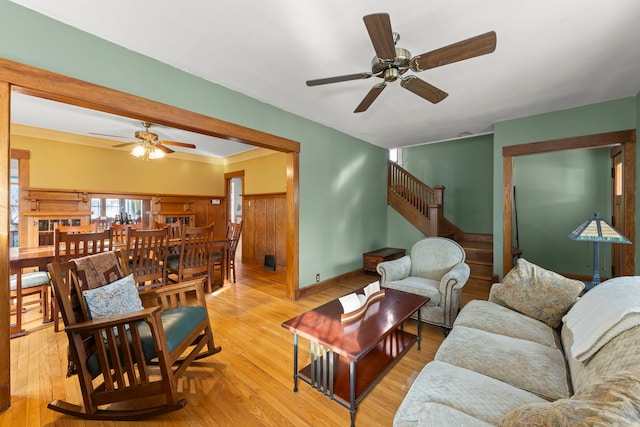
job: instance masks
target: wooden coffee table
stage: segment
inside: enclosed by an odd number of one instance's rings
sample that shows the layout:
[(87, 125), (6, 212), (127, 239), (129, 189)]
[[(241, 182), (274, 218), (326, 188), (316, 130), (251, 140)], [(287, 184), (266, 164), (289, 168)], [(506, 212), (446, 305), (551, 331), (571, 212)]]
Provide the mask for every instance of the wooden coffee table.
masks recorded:
[[(410, 348), (416, 340), (420, 351), (420, 315), (419, 310), (430, 298), (391, 289), (385, 289), (385, 297), (371, 304), (363, 316), (350, 322), (341, 322), (342, 307), (338, 298), (281, 324), (293, 333), (294, 355), (294, 392), (298, 391), (298, 380), (300, 379), (349, 410), (351, 415), (351, 426), (355, 427), (355, 414), (357, 405), (378, 382)], [(298, 368), (298, 336), (310, 340), (310, 364), (300, 370)], [(418, 311), (417, 335), (413, 335), (401, 329), (403, 322)]]

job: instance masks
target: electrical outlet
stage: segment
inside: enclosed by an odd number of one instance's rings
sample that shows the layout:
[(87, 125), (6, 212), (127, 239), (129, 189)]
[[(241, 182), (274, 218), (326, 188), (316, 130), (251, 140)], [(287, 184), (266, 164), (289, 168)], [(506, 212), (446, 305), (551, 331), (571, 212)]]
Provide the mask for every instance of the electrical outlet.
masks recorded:
[(318, 274), (320, 273), (316, 274), (316, 282), (319, 282), (320, 280), (320, 274)]

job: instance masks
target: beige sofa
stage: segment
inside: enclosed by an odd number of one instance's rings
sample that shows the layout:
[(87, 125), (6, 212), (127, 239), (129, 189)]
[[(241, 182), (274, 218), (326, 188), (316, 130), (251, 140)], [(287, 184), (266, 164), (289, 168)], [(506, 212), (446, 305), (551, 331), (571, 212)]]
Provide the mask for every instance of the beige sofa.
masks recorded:
[(413, 383), (394, 418), (394, 426), (476, 426), (499, 425), (545, 426), (588, 425), (640, 425), (640, 325), (640, 277), (616, 278), (602, 283), (577, 300), (584, 284), (563, 277), (521, 260), (500, 284), (494, 284), (488, 301), (474, 300), (465, 305), (458, 316), (451, 332), (437, 351), (434, 361), (427, 364)]

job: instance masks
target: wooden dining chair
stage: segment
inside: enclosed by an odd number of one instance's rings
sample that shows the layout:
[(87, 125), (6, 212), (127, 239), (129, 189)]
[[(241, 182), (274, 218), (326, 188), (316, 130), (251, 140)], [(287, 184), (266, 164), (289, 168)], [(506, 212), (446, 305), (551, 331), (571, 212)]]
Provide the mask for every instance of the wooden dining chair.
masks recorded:
[(230, 230), (229, 243), (228, 266), (230, 275), (232, 272), (232, 283), (236, 283), (236, 274), (235, 263), (236, 251), (241, 235), (242, 228), (243, 224), (242, 220), (238, 223), (234, 223), (230, 222), (229, 226)]
[(94, 231), (102, 231), (110, 227), (111, 225), (111, 220), (106, 218), (97, 218), (93, 220), (93, 224), (95, 224), (96, 230)]
[(121, 224), (111, 223), (110, 227), (112, 231), (114, 243), (119, 244), (126, 244), (127, 240), (127, 232), (130, 227), (130, 224)]
[(127, 237), (126, 248), (126, 252), (129, 256), (130, 269), (139, 288), (141, 290), (162, 286), (167, 284), (167, 272), (166, 268), (169, 245), (169, 231), (166, 227), (161, 229), (141, 230), (133, 228), (129, 230)]
[(207, 292), (211, 292), (211, 281), (209, 275), (210, 263), (212, 258), (213, 226), (201, 227), (194, 227), (184, 226), (180, 242), (180, 251), (177, 259), (173, 258), (167, 260), (167, 273), (174, 276), (173, 280), (179, 281), (198, 276), (204, 276), (206, 279), (206, 288)]
[[(33, 271), (35, 272), (21, 273), (21, 289), (20, 296), (22, 300), (21, 306), (24, 307), (31, 305), (38, 304), (43, 317), (42, 318), (43, 323), (50, 321), (49, 308), (49, 290), (51, 285), (49, 276), (46, 271)], [(11, 314), (13, 315), (16, 311), (18, 306), (17, 301), (18, 296), (17, 287), (17, 277), (15, 274), (10, 276), (9, 284), (11, 304)], [(38, 295), (36, 299), (26, 299), (34, 295)]]
[(169, 239), (177, 239), (181, 238), (182, 234), (182, 230), (183, 226), (181, 221), (177, 221), (170, 223), (166, 224), (167, 227), (169, 231)]
[[(182, 222), (180, 221), (170, 223), (166, 223), (154, 222), (154, 228), (158, 229), (163, 228), (167, 228), (169, 233), (169, 239), (175, 241), (180, 239), (182, 234)], [(179, 256), (179, 245), (169, 245), (168, 256), (168, 260), (173, 260), (174, 264)]]
[[(100, 232), (69, 232), (61, 231), (59, 228), (54, 230), (54, 257), (56, 262), (70, 261), (85, 256), (112, 250), (113, 246), (112, 233), (111, 229), (104, 230)], [(51, 298), (53, 304), (52, 311), (54, 326), (54, 331), (59, 332), (59, 314), (60, 310), (57, 304), (57, 300), (53, 294)], [(52, 293), (56, 292), (52, 288)]]
[[(49, 409), (79, 418), (97, 420), (134, 421), (180, 409), (186, 405), (186, 399), (179, 396), (179, 381), (193, 361), (221, 352), (221, 348), (215, 345), (203, 289), (203, 279), (197, 279), (143, 292), (138, 295), (140, 300), (130, 305), (130, 300), (135, 299), (137, 289), (129, 277), (128, 256), (122, 251), (112, 251), (78, 259), (71, 262), (51, 263), (48, 267), (58, 303), (61, 309), (68, 341), (68, 376), (77, 375), (82, 403), (78, 404), (53, 399), (48, 405)], [(119, 292), (100, 290), (106, 286), (117, 287)], [(122, 301), (117, 300), (118, 295), (127, 295)]]
[[(229, 220), (226, 231), (226, 237), (228, 241), (227, 246), (227, 275), (232, 280), (232, 284), (236, 282), (235, 255), (242, 229), (242, 221), (235, 223)], [(212, 271), (216, 269), (214, 267), (225, 268), (223, 265), (224, 255), (219, 247), (217, 250), (214, 250), (212, 255), (213, 259), (213, 267)]]

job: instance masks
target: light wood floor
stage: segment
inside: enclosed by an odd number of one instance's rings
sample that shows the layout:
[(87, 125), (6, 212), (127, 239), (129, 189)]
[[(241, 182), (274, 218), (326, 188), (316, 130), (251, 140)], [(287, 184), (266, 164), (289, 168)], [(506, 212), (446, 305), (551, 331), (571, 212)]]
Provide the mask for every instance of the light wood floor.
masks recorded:
[[(238, 280), (236, 284), (222, 288), (208, 296), (208, 307), (217, 346), (222, 345), (222, 352), (194, 364), (180, 381), (179, 389), (188, 402), (185, 409), (137, 423), (85, 421), (62, 415), (47, 409), (46, 404), (55, 398), (81, 403), (76, 377), (65, 378), (67, 338), (63, 332), (54, 333), (52, 325), (42, 325), (36, 306), (30, 306), (26, 316), (28, 335), (11, 340), (11, 407), (0, 415), (0, 426), (120, 426), (133, 425), (168, 426), (349, 426), (349, 411), (303, 383), (299, 384), (299, 392), (293, 393), (292, 364), (293, 356), (292, 335), (279, 325), (286, 320), (375, 280), (374, 276), (361, 276), (319, 293), (297, 301), (288, 300), (285, 296), (284, 277), (275, 273), (244, 267), (238, 262)], [(421, 368), (432, 359), (443, 338), (441, 329), (425, 324), (421, 352), (414, 346), (376, 386), (358, 407), (355, 423), (359, 426), (389, 426), (398, 407)], [(470, 283), (463, 289), (463, 303), (473, 299), (487, 299), (487, 287)], [(301, 364), (308, 359), (308, 342), (301, 338)], [(415, 332), (415, 322), (411, 321), (404, 328)]]

